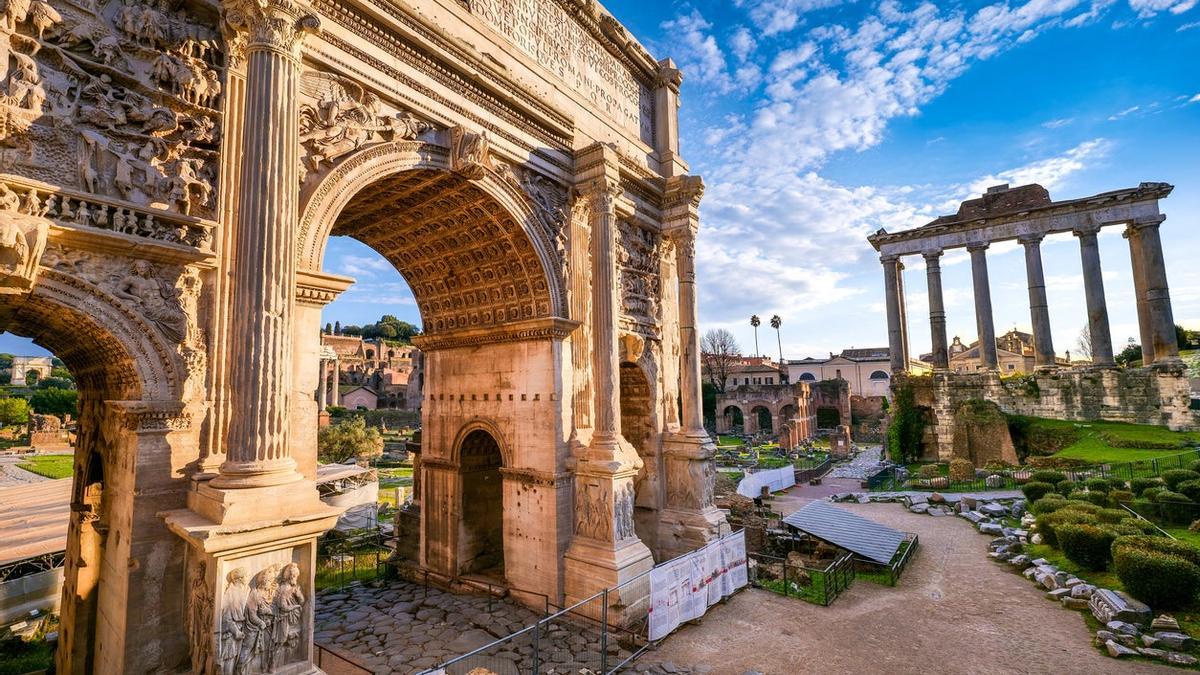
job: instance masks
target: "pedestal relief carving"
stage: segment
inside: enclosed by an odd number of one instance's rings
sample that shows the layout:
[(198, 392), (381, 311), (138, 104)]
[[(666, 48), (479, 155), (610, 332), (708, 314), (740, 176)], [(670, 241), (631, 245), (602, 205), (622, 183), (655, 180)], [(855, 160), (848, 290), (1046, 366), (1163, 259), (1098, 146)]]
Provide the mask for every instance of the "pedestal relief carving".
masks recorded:
[[(236, 561), (225, 576), (221, 598), (220, 620), (214, 635), (212, 622), (208, 624), (207, 636), (219, 645), (218, 671), (197, 670), (193, 660), (193, 673), (218, 672), (222, 675), (246, 675), (275, 672), (303, 658), (307, 650), (302, 648), (307, 629), (308, 601), (302, 587), (300, 566), (293, 562), (270, 562), (251, 575), (242, 561)], [(249, 569), (255, 569), (251, 560)]]

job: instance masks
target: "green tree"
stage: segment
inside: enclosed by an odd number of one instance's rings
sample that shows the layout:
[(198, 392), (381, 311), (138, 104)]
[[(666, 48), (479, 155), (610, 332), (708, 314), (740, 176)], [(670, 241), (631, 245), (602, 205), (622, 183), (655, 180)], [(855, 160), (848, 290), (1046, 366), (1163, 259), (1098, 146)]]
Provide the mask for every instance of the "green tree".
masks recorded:
[(36, 385), (40, 378), (40, 372), (36, 370), (28, 370), (25, 375), (25, 384), (28, 386), (32, 386)]
[(318, 432), (318, 460), (324, 463), (342, 463), (352, 459), (364, 465), (371, 459), (382, 455), (384, 446), (383, 438), (379, 430), (373, 427), (368, 427), (361, 416), (356, 416), (348, 420), (327, 426)]
[(72, 390), (76, 388), (74, 380), (68, 378), (50, 377), (39, 381), (36, 386), (42, 389), (51, 388), (55, 388), (67, 390)]
[(65, 415), (66, 414), (77, 415), (78, 396), (75, 390), (55, 388), (37, 389), (30, 397), (29, 405), (36, 413), (43, 414)]
[(1117, 364), (1127, 367), (1131, 366), (1136, 361), (1142, 361), (1143, 357), (1141, 346), (1135, 342), (1133, 338), (1129, 338), (1127, 345), (1120, 353), (1115, 356), (1115, 360)]
[(13, 355), (8, 353), (0, 353), (0, 369), (6, 369), (12, 367), (13, 359)]
[(28, 422), (29, 418), (29, 405), (26, 399), (5, 397), (0, 399), (0, 424), (5, 425), (24, 424)]
[(1175, 330), (1179, 349), (1190, 349), (1195, 347), (1197, 342), (1197, 332), (1188, 330), (1181, 325), (1175, 324)]
[(49, 377), (70, 380), (74, 380), (73, 376), (69, 370), (64, 366), (53, 366)]

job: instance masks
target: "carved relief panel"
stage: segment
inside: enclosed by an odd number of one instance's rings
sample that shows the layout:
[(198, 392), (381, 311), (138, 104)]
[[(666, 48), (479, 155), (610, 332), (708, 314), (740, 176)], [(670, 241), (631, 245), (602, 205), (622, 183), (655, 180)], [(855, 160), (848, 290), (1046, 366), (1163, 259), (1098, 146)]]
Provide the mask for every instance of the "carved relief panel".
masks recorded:
[[(217, 602), (209, 632), (215, 630), (213, 664), (215, 672), (225, 675), (283, 672), (286, 666), (307, 660), (311, 648), (312, 604), (308, 548), (303, 548), (269, 552), (245, 558), (221, 561), (219, 567), (220, 573), (215, 580)], [(204, 648), (196, 645), (205, 636), (193, 635), (193, 653), (204, 654)], [(201, 614), (195, 608), (205, 606), (204, 600), (196, 601), (194, 592), (191, 602), (194, 614)]]
[(661, 338), (661, 279), (659, 261), (661, 250), (661, 235), (628, 222), (621, 222), (619, 227), (618, 264), (620, 282), (621, 314), (620, 322), (621, 328), (654, 339)]
[(212, 217), (215, 208), (216, 158), (221, 122), (219, 110), (223, 84), (224, 59), (215, 8), (208, 5), (182, 3), (171, 0), (19, 0), (6, 4), (0, 32), (0, 171), (90, 194), (202, 217)]

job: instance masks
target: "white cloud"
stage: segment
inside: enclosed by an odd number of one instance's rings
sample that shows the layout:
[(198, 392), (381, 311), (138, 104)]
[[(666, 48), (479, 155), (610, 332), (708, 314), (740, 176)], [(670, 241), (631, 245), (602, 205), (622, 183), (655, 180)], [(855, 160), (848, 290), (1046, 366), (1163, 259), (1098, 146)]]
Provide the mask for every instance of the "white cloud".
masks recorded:
[(727, 63), (727, 59), (711, 32), (712, 25), (694, 8), (689, 14), (680, 15), (662, 24), (661, 28), (671, 36), (672, 51), (686, 77), (694, 79), (708, 86), (715, 87), (719, 93), (728, 93), (737, 88), (748, 88), (758, 84), (754, 69), (746, 68), (739, 69), (736, 76), (731, 76)]
[(748, 8), (750, 18), (766, 37), (791, 31), (801, 25), (803, 15), (816, 10), (830, 8), (842, 4), (842, 0), (748, 0), (745, 4)]
[(1188, 101), (1189, 105), (1191, 103), (1195, 103), (1200, 102), (1200, 93), (1197, 94), (1192, 96)]
[(1196, 0), (1129, 0), (1129, 7), (1136, 12), (1139, 18), (1151, 18), (1164, 11), (1174, 14), (1181, 14), (1193, 8), (1196, 4)]
[(1075, 122), (1074, 118), (1063, 118), (1046, 121), (1041, 125), (1045, 128), (1052, 129), (1056, 129), (1068, 126)]
[(1176, 30), (1178, 32), (1182, 32), (1196, 28), (1200, 28), (1200, 20), (1195, 22), (1191, 22), (1180, 25)]
[(1141, 109), (1141, 105), (1135, 105), (1120, 111), (1106, 118), (1110, 121), (1115, 121), (1135, 113)]
[(738, 26), (734, 31), (729, 40), (730, 48), (737, 59), (744, 62), (751, 56), (757, 47), (757, 43), (749, 29), (745, 26)]
[(1052, 191), (1056, 188), (1061, 187), (1068, 177), (1089, 167), (1090, 163), (1104, 159), (1111, 151), (1113, 143), (1103, 138), (1096, 138), (1082, 143), (1057, 156), (1035, 161), (1025, 165), (985, 177), (971, 184), (968, 194), (975, 196), (984, 193), (989, 186), (1005, 183), (1015, 186), (1037, 183)]

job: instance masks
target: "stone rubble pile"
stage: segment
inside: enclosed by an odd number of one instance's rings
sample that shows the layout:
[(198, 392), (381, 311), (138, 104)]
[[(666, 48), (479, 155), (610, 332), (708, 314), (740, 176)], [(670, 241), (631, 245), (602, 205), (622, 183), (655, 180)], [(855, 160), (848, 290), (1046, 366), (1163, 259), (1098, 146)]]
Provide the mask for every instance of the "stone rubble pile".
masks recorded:
[(859, 503), (882, 502), (900, 503), (914, 513), (940, 517), (957, 515), (971, 522), (981, 533), (1002, 536), (1017, 536), (1022, 543), (1028, 536), (1027, 524), (1020, 528), (1008, 527), (1003, 520), (1007, 518), (1020, 518), (1026, 514), (1026, 501), (1019, 491), (1004, 491), (984, 494), (929, 493), (921, 492), (838, 493), (828, 497), (831, 502), (855, 502)]
[[(1064, 608), (1077, 611), (1089, 611), (1106, 628), (1096, 631), (1095, 642), (1113, 657), (1143, 656), (1176, 665), (1192, 666), (1198, 663), (1197, 657), (1186, 652), (1195, 651), (1198, 645), (1192, 637), (1181, 631), (1177, 622), (1166, 614), (1153, 619), (1150, 607), (1120, 591), (1096, 587), (1040, 558), (1032, 560), (1022, 552), (1026, 538), (1015, 533), (1020, 531), (993, 539), (989, 544), (989, 556), (1022, 571), (1022, 575), (1044, 590), (1046, 598), (1060, 603)], [(1033, 518), (1026, 513), (1026, 523)]]

